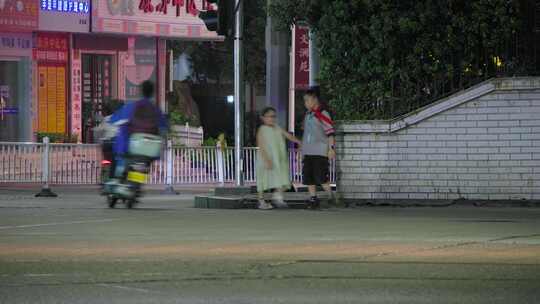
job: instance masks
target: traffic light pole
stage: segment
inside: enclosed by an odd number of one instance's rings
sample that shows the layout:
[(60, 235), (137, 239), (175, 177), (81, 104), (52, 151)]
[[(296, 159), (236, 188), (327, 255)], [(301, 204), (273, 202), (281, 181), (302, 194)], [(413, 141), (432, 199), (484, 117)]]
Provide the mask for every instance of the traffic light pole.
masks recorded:
[(319, 66), (319, 54), (316, 45), (316, 36), (314, 32), (310, 29), (309, 34), (309, 86), (313, 88), (319, 86), (318, 80), (320, 67)]
[(234, 114), (235, 136), (235, 176), (236, 186), (243, 186), (243, 140), (244, 126), (243, 122), (244, 110), (244, 92), (245, 88), (244, 81), (243, 46), (243, 7), (242, 0), (235, 0), (236, 7), (238, 8), (235, 15), (234, 46)]

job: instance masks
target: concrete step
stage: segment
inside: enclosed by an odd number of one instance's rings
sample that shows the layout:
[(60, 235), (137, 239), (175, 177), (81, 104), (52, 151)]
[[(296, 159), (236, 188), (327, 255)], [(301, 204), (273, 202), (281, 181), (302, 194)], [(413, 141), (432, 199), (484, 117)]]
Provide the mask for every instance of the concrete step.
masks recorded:
[(229, 187), (216, 187), (213, 193), (217, 196), (240, 196), (255, 193), (257, 192), (256, 187), (257, 186), (242, 186), (240, 187), (236, 186), (233, 186)]
[(194, 208), (213, 209), (240, 209), (245, 208), (243, 199), (239, 196), (221, 196), (205, 195), (195, 196), (195, 203)]
[[(258, 198), (257, 194), (231, 195), (213, 195), (200, 195), (195, 197), (195, 208), (218, 209), (252, 209), (256, 208)], [(284, 199), (291, 209), (305, 209), (307, 205), (306, 201), (308, 197), (306, 193), (286, 192), (284, 195)], [(319, 195), (321, 199), (321, 207), (328, 207), (328, 202), (324, 192)], [(265, 193), (265, 200), (271, 201), (272, 197), (272, 193)]]

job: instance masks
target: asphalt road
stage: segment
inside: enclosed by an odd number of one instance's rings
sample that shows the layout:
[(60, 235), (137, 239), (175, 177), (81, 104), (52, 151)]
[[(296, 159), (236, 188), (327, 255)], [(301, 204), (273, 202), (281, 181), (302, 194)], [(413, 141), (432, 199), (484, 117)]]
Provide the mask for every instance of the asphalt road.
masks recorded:
[(334, 209), (322, 211), (292, 210), (223, 210), (193, 209), (193, 195), (164, 196), (151, 195), (135, 210), (107, 209), (102, 198), (87, 190), (62, 191), (57, 199), (36, 199), (31, 191), (9, 191), (0, 189), (0, 303), (376, 303), (540, 303), (540, 209), (447, 207), (441, 208), (380, 208)]

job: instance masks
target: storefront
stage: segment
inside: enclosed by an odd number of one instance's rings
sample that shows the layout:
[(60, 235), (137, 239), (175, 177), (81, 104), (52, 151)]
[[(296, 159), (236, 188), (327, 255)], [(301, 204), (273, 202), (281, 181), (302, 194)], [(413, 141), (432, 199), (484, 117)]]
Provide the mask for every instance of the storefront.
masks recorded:
[(30, 0), (3, 0), (0, 9), (0, 132), (0, 141), (28, 141), (32, 139), (32, 124), (27, 122), (32, 121), (33, 111), (31, 102), (33, 94), (32, 78), (33, 64), (32, 57), (33, 41), (32, 32), (37, 29), (38, 15), (37, 2)]
[[(214, 40), (220, 39), (215, 33), (207, 31), (202, 21), (197, 17), (199, 10), (211, 8), (205, 0), (170, 1), (152, 0), (139, 1), (127, 0), (93, 0), (91, 35), (75, 35), (73, 41), (71, 73), (73, 83), (71, 107), (72, 119), (71, 133), (80, 132), (84, 142), (93, 142), (92, 129), (104, 114), (103, 110), (116, 103), (136, 100), (141, 97), (139, 86), (144, 80), (150, 80), (157, 84), (155, 102), (165, 110), (165, 102), (167, 54), (166, 43), (167, 39)], [(84, 123), (77, 127), (77, 118)], [(80, 81), (80, 87), (76, 84)]]
[(36, 106), (38, 114), (34, 123), (36, 127), (36, 133), (52, 133), (66, 135), (70, 134), (75, 139), (80, 140), (80, 116), (73, 120), (73, 114), (71, 110), (73, 105), (73, 93), (77, 87), (72, 73), (73, 67), (73, 58), (72, 54), (73, 44), (73, 35), (77, 33), (89, 33), (90, 27), (90, 0), (40, 0), (39, 25), (39, 31), (35, 35), (37, 43), (35, 53), (35, 59), (37, 63), (37, 91)]
[(140, 99), (139, 85), (146, 79), (158, 83), (158, 72), (157, 55), (159, 43), (157, 38), (147, 37), (117, 36), (106, 34), (91, 34), (89, 35), (74, 35), (71, 62), (72, 87), (71, 106), (72, 119), (71, 130), (72, 134), (81, 134), (82, 142), (94, 142), (92, 129), (101, 121), (102, 117), (117, 106), (125, 102)]
[(31, 73), (32, 69), (32, 34), (28, 33), (0, 33), (0, 141), (29, 141), (32, 137), (32, 125), (27, 122), (32, 121), (32, 105), (31, 101), (32, 81)]
[(123, 100), (120, 83), (122, 72), (122, 55), (128, 51), (128, 38), (89, 34), (78, 34), (73, 36), (73, 44), (71, 60), (72, 89), (71, 104), (71, 133), (80, 135), (80, 139), (84, 142), (94, 142), (92, 129), (101, 121), (103, 115), (107, 115), (107, 108), (119, 100)]
[(28, 0), (0, 0), (3, 4), (0, 8), (0, 97), (0, 141), (34, 140), (39, 133), (58, 133), (71, 136), (81, 142), (95, 142), (91, 131), (101, 120), (111, 106), (140, 98), (139, 86), (145, 79), (157, 83), (156, 103), (165, 110), (165, 100), (167, 64), (167, 39), (202, 40), (221, 40), (214, 32), (208, 32), (202, 21), (197, 17), (200, 10), (213, 9), (205, 0), (168, 1), (154, 0), (135, 1), (131, 0)]

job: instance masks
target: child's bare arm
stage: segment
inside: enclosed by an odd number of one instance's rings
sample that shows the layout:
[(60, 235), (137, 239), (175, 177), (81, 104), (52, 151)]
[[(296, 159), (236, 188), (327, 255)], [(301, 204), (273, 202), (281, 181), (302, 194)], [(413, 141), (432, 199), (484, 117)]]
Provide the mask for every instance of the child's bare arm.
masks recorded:
[(301, 140), (300, 140), (296, 137), (288, 132), (281, 128), (280, 129), (280, 130), (285, 137), (290, 141), (296, 143), (300, 145), (301, 144)]

